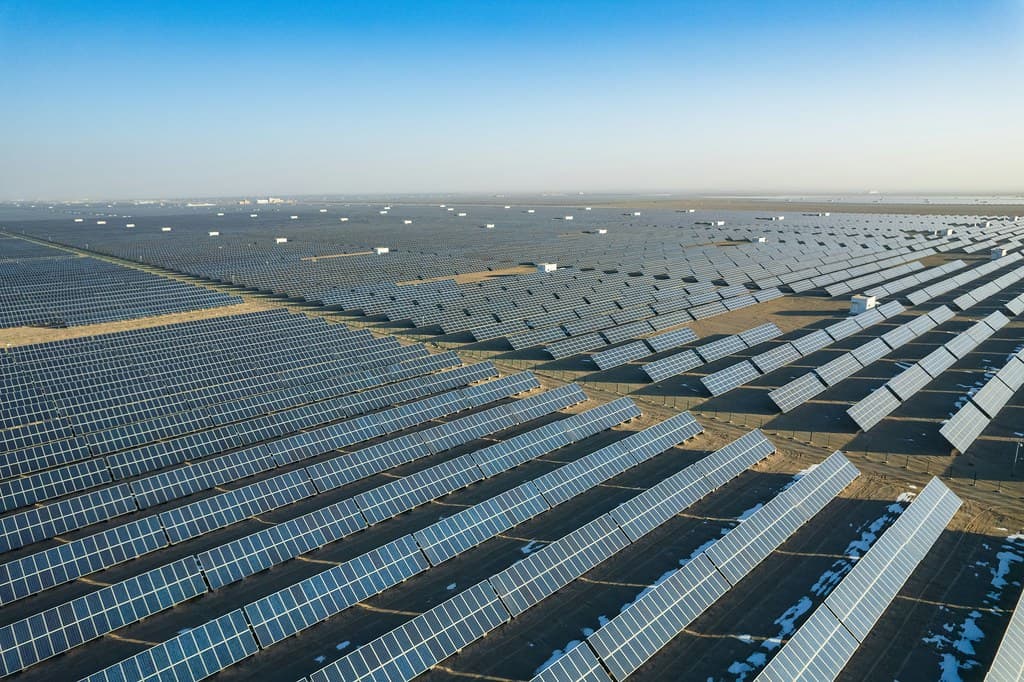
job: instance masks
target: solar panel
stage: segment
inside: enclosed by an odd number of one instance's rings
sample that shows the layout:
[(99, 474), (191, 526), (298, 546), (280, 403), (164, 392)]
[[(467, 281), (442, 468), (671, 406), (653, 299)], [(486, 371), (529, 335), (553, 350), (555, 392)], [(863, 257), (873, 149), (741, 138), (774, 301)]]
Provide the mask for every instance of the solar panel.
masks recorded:
[(863, 641), (919, 563), (937, 539), (962, 504), (960, 499), (934, 477), (890, 528), (882, 535), (826, 599), (824, 604), (859, 641)]
[(755, 430), (650, 488), (613, 509), (610, 514), (629, 538), (634, 541), (668, 520), (713, 490), (723, 485), (743, 471), (775, 451), (774, 445), (759, 431)]
[(624, 680), (662, 648), (734, 585), (725, 578), (732, 576), (738, 580), (790, 536), (859, 473), (837, 452), (813, 471), (802, 478), (663, 581), (648, 590), (616, 616), (588, 637), (587, 641), (616, 680)]
[(557, 341), (544, 347), (544, 350), (550, 354), (554, 359), (564, 359), (580, 353), (591, 351), (604, 346), (608, 345), (607, 341), (597, 333), (590, 333), (584, 335), (571, 337), (561, 341)]
[(979, 343), (965, 332), (956, 336), (944, 345), (947, 350), (959, 359), (964, 357), (974, 349)]
[(1020, 682), (1024, 668), (1024, 595), (1014, 609), (1014, 610), (993, 661), (985, 678), (985, 682)]
[(760, 376), (758, 370), (748, 361), (743, 361), (724, 369), (701, 378), (701, 381), (713, 396), (719, 396)]
[(37, 613), (0, 629), (0, 673), (8, 675), (141, 619), (206, 592), (207, 587), (192, 556), (103, 588), (56, 607)]
[(406, 535), (348, 561), (328, 569), (268, 596), (246, 605), (244, 611), (261, 647), (265, 648), (299, 632), (427, 569), (429, 564), (411, 535)]
[(595, 353), (591, 358), (601, 370), (607, 370), (647, 356), (651, 353), (648, 347), (641, 341), (636, 341), (619, 347)]
[(809, 372), (770, 392), (769, 397), (783, 413), (788, 412), (803, 403), (827, 389), (826, 385), (814, 374)]
[(467, 644), (483, 636), (509, 619), (509, 615), (488, 582), (484, 581), (464, 591), (309, 676), (310, 682), (338, 682), (358, 679), (409, 680), (457, 652)]
[(136, 505), (128, 485), (121, 484), (30, 509), (0, 518), (0, 553), (18, 548), (74, 530), (135, 511)]
[(879, 337), (889, 348), (894, 350), (914, 339), (917, 334), (906, 324), (898, 326)]
[(704, 363), (709, 363), (719, 359), (743, 350), (747, 347), (739, 336), (728, 336), (712, 342), (698, 346), (693, 349), (700, 357)]
[(700, 553), (661, 583), (631, 604), (619, 614), (588, 637), (587, 641), (615, 680), (624, 680), (730, 589), (730, 585), (704, 553)]
[(349, 498), (301, 516), (218, 546), (197, 555), (197, 559), (211, 588), (217, 589), (285, 561), (347, 536), (366, 527), (366, 523), (354, 501)]
[(1020, 389), (1024, 382), (1024, 362), (1017, 357), (1012, 357), (999, 371), (995, 376), (999, 379), (1015, 392)]
[(800, 358), (799, 352), (790, 343), (783, 343), (769, 350), (754, 356), (749, 359), (764, 375)]
[(955, 314), (948, 306), (944, 305), (930, 311), (927, 315), (937, 324), (935, 325), (941, 324), (953, 318)]
[(945, 347), (939, 347), (920, 360), (917, 364), (928, 373), (930, 377), (936, 378), (943, 372), (955, 363), (957, 358), (950, 353)]
[(52, 587), (75, 580), (83, 576), (156, 550), (169, 544), (157, 517), (147, 517), (11, 561), (0, 566), (0, 606)]
[(886, 320), (904, 312), (905, 310), (904, 306), (897, 301), (893, 300), (886, 303), (875, 308)]
[(891, 348), (880, 338), (876, 338), (852, 350), (851, 353), (864, 368), (891, 352)]
[(844, 353), (816, 369), (815, 372), (825, 385), (830, 387), (835, 385), (856, 372), (863, 368), (852, 353)]
[(672, 349), (697, 340), (697, 335), (689, 328), (682, 328), (653, 336), (645, 339), (646, 344), (650, 347), (653, 352), (657, 353)]
[(782, 331), (773, 323), (766, 323), (737, 334), (740, 338), (749, 348), (759, 344), (773, 339), (781, 335)]
[(919, 336), (932, 329), (938, 324), (929, 314), (923, 314), (906, 323), (906, 327), (910, 330), (915, 337)]
[(681, 374), (705, 363), (693, 350), (686, 350), (667, 357), (645, 364), (641, 368), (649, 377), (653, 381), (658, 382), (676, 375)]
[(968, 402), (963, 405), (953, 417), (940, 428), (939, 432), (950, 444), (960, 452), (964, 453), (989, 424), (990, 420), (985, 414), (972, 403)]
[(915, 364), (898, 374), (887, 382), (886, 385), (902, 402), (907, 400), (925, 386), (932, 381), (932, 377), (927, 374), (919, 364)]
[(612, 682), (589, 646), (581, 641), (532, 678), (530, 682), (566, 682), (570, 680), (574, 682)]
[(483, 479), (483, 474), (469, 454), (438, 464), (387, 483), (360, 494), (354, 498), (364, 516), (371, 525), (397, 515), (440, 496), (466, 486)]
[(849, 318), (835, 323), (825, 328), (825, 332), (834, 340), (837, 341), (855, 334), (860, 331), (862, 327), (852, 318)]
[(818, 330), (791, 341), (792, 344), (801, 355), (805, 356), (827, 346), (832, 343), (832, 340), (824, 330)]
[(732, 585), (736, 584), (782, 542), (807, 521), (859, 475), (858, 470), (839, 452), (835, 452), (812, 471), (799, 479), (796, 483), (783, 491), (712, 545), (705, 552), (719, 570)]
[(472, 506), (414, 533), (414, 537), (432, 565), (437, 565), (484, 541), (550, 508), (531, 481)]
[(505, 606), (513, 617), (523, 612), (628, 545), (630, 541), (610, 516), (605, 514), (530, 555), (491, 577), (489, 581)]
[(1013, 396), (1014, 392), (999, 379), (994, 376), (975, 394), (971, 398), (975, 405), (985, 413), (990, 419), (994, 419), (999, 412)]
[(847, 413), (862, 430), (867, 431), (900, 406), (900, 401), (893, 393), (883, 386), (877, 389), (848, 409)]
[(819, 606), (754, 680), (757, 682), (822, 682), (836, 679), (860, 644), (827, 608)]
[(195, 628), (189, 629), (169, 640), (141, 652), (86, 678), (81, 682), (159, 682), (165, 680), (202, 680), (257, 652), (257, 645), (247, 622), (241, 610), (236, 610)]

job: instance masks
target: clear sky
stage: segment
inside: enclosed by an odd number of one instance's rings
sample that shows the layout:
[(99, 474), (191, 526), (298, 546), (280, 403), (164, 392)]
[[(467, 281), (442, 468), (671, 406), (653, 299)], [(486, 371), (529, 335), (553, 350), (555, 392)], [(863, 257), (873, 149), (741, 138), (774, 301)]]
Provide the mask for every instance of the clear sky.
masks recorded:
[(388, 192), (618, 191), (733, 192), (1024, 192), (1024, 0), (803, 2), (477, 1), (456, 2), (310, 1), (105, 2), (101, 0), (0, 0), (0, 199)]

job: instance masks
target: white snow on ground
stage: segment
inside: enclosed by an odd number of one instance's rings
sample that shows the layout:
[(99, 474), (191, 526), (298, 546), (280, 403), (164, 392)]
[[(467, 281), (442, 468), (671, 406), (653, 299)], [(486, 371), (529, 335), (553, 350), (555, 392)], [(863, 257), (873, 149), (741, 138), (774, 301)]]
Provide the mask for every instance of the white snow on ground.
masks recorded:
[(451, 583), (446, 586), (446, 590), (448, 591), (452, 591), (456, 589), (457, 587), (457, 583)]
[(531, 540), (531, 541), (519, 549), (524, 554), (529, 554), (536, 550), (541, 548), (542, 543), (535, 540)]
[(759, 503), (754, 506), (748, 509), (743, 512), (737, 517), (737, 521), (741, 522), (747, 519), (757, 511), (763, 507), (763, 503)]
[[(819, 576), (818, 580), (811, 586), (811, 593), (822, 601), (836, 586), (877, 539), (880, 533), (893, 523), (909, 502), (914, 497), (914, 493), (901, 493), (896, 501), (888, 506), (885, 514), (871, 522), (862, 525), (857, 529), (858, 537), (850, 542), (843, 552), (844, 559), (836, 560), (830, 568)], [(780, 616), (774, 622), (778, 629), (775, 635), (764, 640), (756, 651), (752, 652), (744, 661), (734, 661), (728, 668), (728, 672), (739, 682), (746, 680), (751, 677), (767, 663), (769, 653), (780, 647), (783, 641), (794, 633), (798, 622), (816, 605), (810, 596), (805, 595), (801, 597)]]
[[(991, 589), (984, 597), (983, 604), (989, 611), (971, 610), (960, 623), (948, 622), (940, 625), (942, 632), (933, 632), (921, 640), (939, 653), (938, 665), (941, 682), (962, 682), (961, 671), (973, 670), (982, 664), (974, 658), (976, 651), (975, 645), (985, 637), (985, 629), (978, 622), (986, 618), (991, 621), (1008, 619), (1008, 614), (1001, 612), (1000, 607), (1004, 589), (1011, 584), (1008, 577), (1015, 563), (1024, 562), (1024, 535), (1017, 534), (1008, 536), (994, 556), (995, 562), (980, 560), (974, 563), (977, 567), (989, 569), (975, 574), (976, 576), (987, 575)], [(993, 623), (992, 628), (1002, 629), (1003, 623)]]
[(975, 394), (987, 383), (991, 376), (991, 373), (987, 373), (971, 385), (957, 384), (959, 388), (966, 390), (966, 393), (957, 398), (954, 404), (953, 410), (948, 413), (948, 417), (952, 418), (954, 414), (960, 410), (969, 400)]
[(336, 650), (340, 651), (345, 649), (351, 645), (350, 641), (346, 640), (336, 645)]

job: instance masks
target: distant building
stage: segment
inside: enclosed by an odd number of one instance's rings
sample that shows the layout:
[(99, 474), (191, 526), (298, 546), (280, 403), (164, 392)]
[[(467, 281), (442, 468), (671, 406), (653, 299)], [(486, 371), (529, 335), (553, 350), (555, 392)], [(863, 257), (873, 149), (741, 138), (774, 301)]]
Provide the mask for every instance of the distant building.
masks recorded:
[(553, 272), (557, 270), (557, 263), (537, 263), (537, 271), (540, 273), (548, 273)]
[(389, 253), (389, 247), (384, 247), (380, 246), (378, 247), (374, 247), (373, 251), (377, 255), (381, 255)]

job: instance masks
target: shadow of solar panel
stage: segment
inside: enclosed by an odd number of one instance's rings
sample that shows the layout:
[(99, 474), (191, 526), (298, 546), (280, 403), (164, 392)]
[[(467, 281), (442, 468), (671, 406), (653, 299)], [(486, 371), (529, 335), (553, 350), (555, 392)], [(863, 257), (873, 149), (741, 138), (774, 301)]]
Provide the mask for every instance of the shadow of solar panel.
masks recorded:
[(429, 564), (411, 535), (407, 535), (249, 604), (243, 608), (261, 647), (265, 648), (299, 632), (427, 569)]
[(844, 353), (814, 370), (817, 375), (825, 385), (830, 387), (835, 385), (856, 372), (863, 368), (852, 353)]
[(705, 362), (693, 350), (686, 350), (644, 365), (640, 368), (647, 374), (652, 381), (657, 382), (683, 373), (701, 365)]
[(156, 682), (169, 679), (178, 680), (201, 680), (214, 674), (255, 653), (258, 647), (246, 620), (241, 610), (237, 610), (186, 631), (171, 639), (85, 678), (82, 682), (124, 682), (128, 680), (139, 682)]
[(928, 373), (930, 377), (936, 378), (943, 372), (955, 363), (957, 358), (950, 353), (945, 347), (939, 347), (920, 360), (917, 364)]
[(719, 396), (760, 376), (758, 371), (750, 361), (744, 361), (703, 377), (701, 381), (709, 392), (714, 396)]
[(822, 682), (836, 679), (860, 644), (827, 608), (819, 607), (785, 644), (779, 652), (757, 676), (754, 682)]
[(372, 641), (346, 656), (309, 676), (310, 682), (337, 682), (356, 679), (409, 680), (457, 652), (469, 643), (483, 636), (510, 618), (488, 582), (484, 581), (458, 594), (401, 626)]
[(824, 604), (843, 624), (858, 641), (863, 641), (919, 563), (927, 553), (961, 505), (961, 500), (937, 479), (933, 479), (887, 531), (886, 531), (825, 600)]
[(832, 343), (832, 340), (824, 330), (818, 330), (790, 342), (803, 357)]
[(962, 453), (968, 449), (989, 424), (990, 420), (985, 414), (972, 403), (968, 402), (964, 404), (956, 414), (940, 428), (939, 432), (952, 446)]
[(769, 397), (783, 413), (788, 412), (815, 396), (824, 391), (828, 387), (813, 373), (809, 372), (770, 392)]
[(863, 431), (867, 431), (900, 406), (900, 400), (889, 390), (884, 386), (877, 389), (848, 409), (847, 413)]
[(565, 682), (569, 680), (576, 682), (611, 682), (611, 679), (587, 644), (580, 642), (532, 678), (530, 682)]
[(1024, 666), (1024, 597), (1018, 602), (987, 674), (984, 682), (1001, 682), (1008, 680), (1019, 682)]

